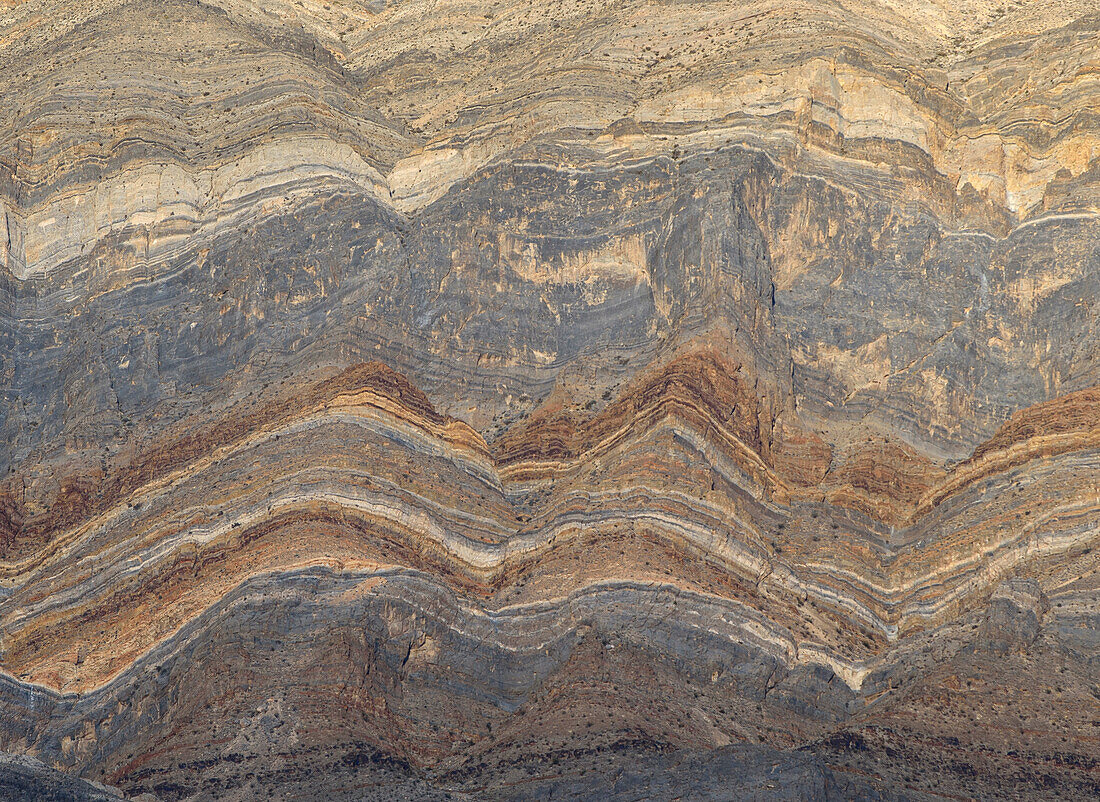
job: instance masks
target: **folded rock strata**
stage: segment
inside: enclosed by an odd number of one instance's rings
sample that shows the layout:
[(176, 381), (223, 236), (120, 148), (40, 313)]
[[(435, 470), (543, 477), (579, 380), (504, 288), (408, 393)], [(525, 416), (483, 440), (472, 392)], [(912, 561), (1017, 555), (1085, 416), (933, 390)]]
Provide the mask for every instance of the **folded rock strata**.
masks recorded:
[(427, 798), (781, 798), (798, 799), (1089, 798), (1100, 793), (1100, 298), (1096, 13), (1090, 2), (837, 2), (460, 4), (196, 0), (28, 0), (0, 5), (0, 420), (0, 750), (0, 785), (81, 799)]

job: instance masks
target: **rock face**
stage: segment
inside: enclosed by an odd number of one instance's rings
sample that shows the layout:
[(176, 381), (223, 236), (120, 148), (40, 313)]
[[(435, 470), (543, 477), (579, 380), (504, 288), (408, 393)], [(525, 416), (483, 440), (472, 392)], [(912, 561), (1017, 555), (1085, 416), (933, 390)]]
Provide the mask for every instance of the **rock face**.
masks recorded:
[[(12, 802), (121, 802), (126, 799), (118, 789), (110, 788), (101, 784), (83, 780), (49, 768), (32, 756), (0, 754), (0, 792), (5, 800)], [(154, 801), (153, 796), (145, 795), (146, 800)]]
[(1049, 603), (1042, 591), (1041, 586), (1033, 579), (1009, 580), (996, 587), (991, 596), (983, 633), (988, 645), (998, 652), (1003, 653), (1015, 646), (1025, 648), (1034, 642), (1041, 632), (1043, 616), (1049, 607)]
[(790, 1), (493, 3), (242, 0), (11, 0), (0, 3), (0, 510), (0, 751), (0, 792), (18, 799), (586, 799), (1087, 799), (1100, 795), (1100, 541), (1100, 20), (1093, 0)]

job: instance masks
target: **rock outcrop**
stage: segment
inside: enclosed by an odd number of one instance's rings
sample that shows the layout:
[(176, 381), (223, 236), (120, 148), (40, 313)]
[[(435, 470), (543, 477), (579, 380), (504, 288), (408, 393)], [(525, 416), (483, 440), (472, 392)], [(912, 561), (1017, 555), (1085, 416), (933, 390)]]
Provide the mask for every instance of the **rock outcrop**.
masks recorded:
[(1100, 259), (1100, 138), (1096, 9), (1091, 1), (786, 2), (493, 4), (204, 0), (25, 0), (0, 4), (0, 343), (0, 750), (0, 784), (47, 799), (466, 798), (1084, 799), (1100, 794)]
[[(12, 802), (121, 802), (127, 798), (119, 791), (100, 784), (79, 779), (51, 769), (35, 758), (21, 755), (6, 754), (0, 754), (0, 792), (5, 800)], [(148, 802), (155, 802), (155, 797), (145, 794), (142, 799)]]

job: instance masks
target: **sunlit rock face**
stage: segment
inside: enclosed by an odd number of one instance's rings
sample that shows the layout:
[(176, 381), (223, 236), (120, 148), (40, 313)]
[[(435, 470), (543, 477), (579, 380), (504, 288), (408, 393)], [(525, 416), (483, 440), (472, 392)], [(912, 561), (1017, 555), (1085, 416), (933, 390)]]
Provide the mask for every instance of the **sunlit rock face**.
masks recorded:
[(0, 635), (0, 794), (16, 799), (792, 799), (1086, 799), (1100, 796), (1100, 17), (1094, 0), (924, 0), (484, 3), (339, 0), (0, 0)]

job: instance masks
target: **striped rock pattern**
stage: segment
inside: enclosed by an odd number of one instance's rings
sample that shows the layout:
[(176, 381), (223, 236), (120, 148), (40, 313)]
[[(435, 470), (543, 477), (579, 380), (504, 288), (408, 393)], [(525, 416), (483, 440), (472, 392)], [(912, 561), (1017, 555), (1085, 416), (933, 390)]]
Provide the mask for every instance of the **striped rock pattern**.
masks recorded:
[(0, 786), (20, 798), (329, 799), (729, 799), (1082, 799), (1100, 794), (1100, 115), (1100, 19), (1091, 0), (1009, 0), (479, 3), (364, 0), (9, 0), (0, 3), (0, 499), (0, 752)]

